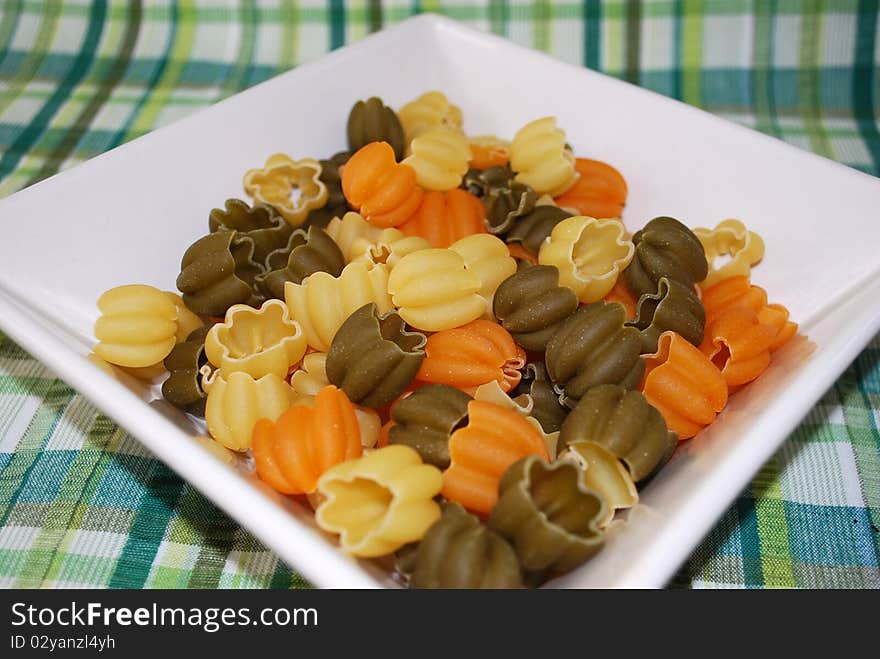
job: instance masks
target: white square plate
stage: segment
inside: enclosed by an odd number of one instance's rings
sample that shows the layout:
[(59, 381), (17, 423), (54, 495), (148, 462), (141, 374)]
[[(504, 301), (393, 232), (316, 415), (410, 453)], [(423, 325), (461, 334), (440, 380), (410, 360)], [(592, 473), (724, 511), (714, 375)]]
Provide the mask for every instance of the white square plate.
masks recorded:
[(662, 587), (748, 481), (880, 327), (880, 181), (671, 100), (432, 16), (422, 16), (328, 55), (0, 201), (0, 327), (146, 445), (153, 452), (319, 587), (364, 587), (392, 585), (389, 575), (373, 564), (351, 560), (313, 524), (310, 511), (260, 485), (243, 459), (223, 459), (192, 437), (200, 431), (189, 418), (157, 398), (157, 392), (133, 381), (119, 382), (84, 359), (94, 343), (95, 300), (106, 288), (128, 283), (146, 283), (172, 291), (184, 249), (207, 230), (207, 213), (229, 197), (242, 196), (242, 174), (279, 150), (296, 157), (325, 157), (345, 147), (345, 121), (352, 102), (377, 94), (394, 108), (430, 89), (442, 90), (463, 109), (468, 133), (511, 136), (524, 122), (555, 114), (578, 155), (609, 161), (623, 173), (631, 190), (624, 220), (633, 232), (655, 215), (673, 215), (692, 227), (713, 225), (727, 217), (739, 217), (766, 239), (766, 257), (752, 278), (788, 309), (810, 340), (796, 339), (775, 355), (773, 365), (758, 381), (736, 394), (712, 428), (681, 446), (676, 458), (642, 491), (642, 505), (611, 533), (607, 546), (589, 563), (550, 584), (567, 587)]

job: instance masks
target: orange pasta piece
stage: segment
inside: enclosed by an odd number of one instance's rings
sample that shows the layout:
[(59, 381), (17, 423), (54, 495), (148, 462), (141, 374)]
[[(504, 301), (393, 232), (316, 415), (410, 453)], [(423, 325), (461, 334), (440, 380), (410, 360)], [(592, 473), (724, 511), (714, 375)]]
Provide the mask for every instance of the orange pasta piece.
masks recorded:
[(626, 202), (628, 191), (625, 180), (618, 170), (604, 162), (589, 159), (577, 158), (575, 162), (575, 170), (581, 175), (573, 186), (560, 196), (555, 198), (556, 204), (561, 207), (574, 207), (583, 215), (598, 218), (612, 218), (621, 217)]
[(460, 327), (438, 332), (429, 337), (425, 348), (426, 356), (415, 378), (422, 382), (445, 384), (461, 389), (472, 395), (478, 386), (497, 380), (503, 391), (510, 391), (521, 381), (521, 370), (526, 363), (526, 354), (514, 341), (508, 331), (495, 322), (479, 319)]
[(727, 403), (728, 393), (727, 384), (720, 370), (706, 355), (676, 333), (668, 331), (659, 336), (657, 353), (645, 356), (646, 372), (639, 388), (648, 402), (660, 411), (666, 422), (668, 429), (678, 434), (680, 441), (692, 437), (712, 422)]
[(434, 248), (445, 248), (462, 238), (477, 233), (488, 233), (485, 224), (485, 208), (478, 198), (462, 189), (457, 188), (444, 192), (433, 191), (425, 193), (418, 209), (407, 221), (398, 227), (405, 235), (424, 237)]
[(382, 426), (376, 448), (381, 448), (389, 445), (390, 430), (393, 425), (395, 425), (392, 420), (389, 420)]
[(628, 320), (636, 318), (637, 300), (626, 285), (623, 277), (618, 277), (617, 281), (612, 289), (604, 298), (604, 302), (617, 302), (624, 306)]
[(713, 318), (707, 325), (700, 350), (720, 369), (729, 389), (750, 382), (756, 378), (766, 369), (770, 362), (770, 348), (774, 341), (778, 332), (775, 328), (760, 321), (758, 314), (747, 306), (734, 305)]
[(421, 203), (423, 191), (417, 184), (415, 171), (407, 165), (397, 163), (391, 146), (384, 142), (373, 142), (363, 147), (355, 153), (341, 170), (341, 182), (343, 193), (350, 206), (359, 211), (365, 220), (376, 226), (385, 228), (401, 225), (415, 213)]
[(260, 419), (254, 427), (252, 451), (258, 476), (274, 489), (286, 494), (308, 494), (315, 491), (319, 477), (332, 466), (361, 456), (362, 451), (359, 427), (354, 407), (345, 394), (334, 386), (329, 385), (318, 391), (313, 407), (298, 406), (289, 408), (274, 424), (267, 419)]
[(508, 243), (507, 245), (509, 253), (512, 258), (522, 260), (534, 265), (538, 265), (538, 256), (526, 248), (520, 243)]
[(747, 308), (756, 313), (760, 322), (774, 328), (775, 336), (770, 347), (771, 352), (778, 349), (797, 333), (798, 325), (789, 320), (789, 312), (784, 306), (776, 304), (768, 304), (767, 294), (763, 288), (751, 284), (746, 276), (734, 276), (721, 281), (702, 292), (701, 300), (706, 311), (707, 325), (715, 318), (721, 315), (729, 309), (738, 306)]
[(450, 466), (443, 474), (443, 487), (441, 494), (447, 499), (458, 502), (471, 511), (483, 515), (488, 515), (497, 502), (499, 482), (504, 473), (514, 462), (528, 455), (538, 455), (549, 461), (549, 456), (546, 445), (539, 431), (523, 416), (516, 411), (486, 402), (474, 400), (468, 404), (468, 425), (455, 431), (449, 439)]
[(509, 149), (499, 145), (484, 145), (471, 142), (469, 145), (472, 156), (468, 167), (481, 170), (496, 166), (501, 166), (505, 165), (509, 162), (510, 154)]

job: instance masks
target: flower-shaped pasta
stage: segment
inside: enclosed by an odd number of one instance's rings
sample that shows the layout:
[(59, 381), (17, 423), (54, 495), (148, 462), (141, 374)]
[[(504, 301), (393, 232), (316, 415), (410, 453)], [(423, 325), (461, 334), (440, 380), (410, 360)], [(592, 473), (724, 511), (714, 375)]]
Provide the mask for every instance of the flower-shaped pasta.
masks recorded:
[(656, 352), (659, 336), (666, 331), (673, 331), (695, 345), (700, 345), (703, 339), (706, 317), (704, 309), (692, 286), (686, 285), (664, 277), (659, 280), (656, 294), (644, 294), (638, 300), (636, 318), (626, 323), (639, 329), (642, 336), (642, 353)]
[(388, 291), (402, 318), (413, 327), (425, 331), (438, 331), (463, 325), (482, 316), (487, 307), (485, 298), (480, 295), (482, 283), (476, 274), (467, 270), (463, 256), (449, 249), (425, 249), (407, 255), (396, 264), (388, 280)]
[(602, 529), (610, 523), (616, 510), (620, 510), (630, 508), (637, 504), (639, 499), (637, 489), (629, 472), (619, 459), (599, 444), (586, 441), (578, 441), (571, 444), (566, 452), (559, 458), (563, 460), (568, 460), (579, 466), (582, 472), (582, 482), (586, 488), (599, 494), (606, 503), (606, 515), (597, 521), (597, 526)]
[(347, 163), (352, 154), (346, 150), (335, 154), (328, 159), (323, 159), (319, 161), (322, 169), (320, 179), (326, 186), (328, 193), (327, 201), (324, 206), (310, 211), (303, 226), (317, 226), (324, 229), (334, 217), (342, 217), (349, 209), (341, 187), (340, 167)]
[(659, 217), (648, 222), (644, 228), (634, 234), (632, 241), (635, 246), (635, 256), (624, 272), (624, 276), (629, 289), (636, 296), (656, 293), (659, 280), (663, 277), (691, 286), (707, 277), (708, 271), (706, 257), (701, 243), (694, 233), (682, 223), (672, 217)]
[(279, 261), (283, 256), (280, 251), (273, 252), (267, 259), (267, 265), (271, 268), (268, 272), (255, 276), (256, 287), (270, 298), (283, 299), (286, 282), (301, 283), (303, 279), (316, 272), (325, 272), (335, 277), (340, 275), (345, 263), (342, 253), (337, 245), (326, 231), (316, 226), (310, 226), (307, 231), (299, 229), (294, 232), (288, 244), (287, 257), (282, 264), (275, 264), (276, 257)]
[(468, 404), (468, 425), (454, 432), (449, 440), (450, 466), (443, 474), (443, 497), (459, 503), (471, 511), (485, 516), (493, 509), (498, 499), (498, 485), (505, 470), (516, 461), (528, 455), (536, 455), (549, 459), (548, 450), (541, 432), (525, 418), (516, 411), (490, 403), (475, 400)]
[(507, 166), (498, 165), (483, 169), (470, 168), (465, 174), (461, 184), (461, 188), (473, 195), (481, 199), (496, 190), (509, 188), (515, 177), (514, 172)]
[[(724, 279), (734, 276), (749, 276), (751, 268), (764, 257), (764, 242), (758, 234), (747, 229), (743, 223), (735, 219), (728, 219), (719, 223), (714, 229), (698, 228), (693, 230), (703, 246), (709, 269), (707, 277), (699, 283), (702, 288), (707, 288)], [(730, 260), (717, 268), (713, 262), (721, 256), (728, 256)]]
[(798, 325), (789, 320), (789, 311), (779, 304), (768, 304), (766, 291), (762, 288), (750, 284), (748, 278), (741, 276), (732, 276), (721, 281), (703, 291), (702, 302), (706, 311), (707, 324), (733, 306), (745, 306), (756, 313), (761, 323), (773, 327), (776, 331), (776, 335), (770, 346), (770, 352), (775, 351), (797, 333)]
[(196, 329), (182, 342), (175, 345), (164, 361), (164, 366), (171, 375), (162, 383), (162, 396), (172, 405), (198, 416), (204, 416), (207, 395), (202, 387), (202, 368), (207, 364), (207, 358), (204, 353), (204, 344), (209, 328), (204, 326)]
[(378, 449), (359, 459), (341, 463), (327, 471), (318, 481), (318, 492), (325, 498), (315, 511), (315, 520), (320, 528), (339, 535), (342, 548), (353, 556), (374, 557), (390, 554), (405, 544), (420, 540), (441, 514), (440, 507), (433, 499), (440, 491), (442, 484), (442, 474), (436, 467), (423, 464), (417, 452), (406, 446), (395, 445)]
[(353, 312), (369, 302), (375, 303), (380, 314), (392, 310), (391, 298), (388, 292), (389, 270), (386, 265), (360, 261), (351, 263), (345, 267), (339, 277), (333, 277), (327, 273), (319, 272), (312, 274), (300, 284), (289, 282), (285, 284), (285, 299), (292, 317), (302, 326), (309, 346), (318, 351), (327, 351), (338, 329)]
[(467, 513), (458, 503), (448, 503), (443, 506), (442, 516), (428, 531), (419, 544), (414, 559), (414, 567), (410, 583), (411, 587), (422, 589), (511, 589), (523, 587), (519, 561), (513, 548), (499, 535), (485, 527), (478, 518)]
[(245, 305), (235, 305), (228, 310), (224, 322), (214, 325), (208, 333), (205, 342), (205, 352), (210, 362), (221, 370), (226, 378), (233, 372), (242, 371), (258, 379), (270, 373), (285, 379), (291, 366), (300, 361), (306, 351), (306, 338), (298, 322), (290, 319), (288, 308), (281, 300), (267, 300), (258, 310)]
[(626, 267), (633, 258), (634, 246), (625, 236), (625, 229), (618, 220), (602, 220), (581, 216), (574, 216), (563, 220), (555, 226), (549, 238), (540, 248), (539, 263), (543, 265), (553, 265), (559, 268), (561, 285), (571, 288), (583, 304), (600, 300), (612, 289), (622, 269)]
[(532, 211), (518, 218), (504, 238), (509, 243), (521, 243), (527, 249), (536, 254), (540, 251), (541, 247), (557, 225), (564, 220), (572, 216), (570, 212), (551, 204), (535, 205)]
[(380, 228), (367, 223), (358, 213), (348, 212), (341, 218), (334, 218), (328, 225), (326, 231), (339, 247), (347, 263), (357, 260), (363, 260), (375, 263), (385, 263), (392, 267), (406, 254), (430, 247), (430, 243), (422, 237), (408, 235), (402, 230), (409, 222), (399, 228)]
[(478, 386), (474, 395), (475, 400), (489, 403), (515, 411), (526, 419), (541, 435), (548, 452), (549, 459), (555, 459), (559, 434), (558, 430), (549, 432), (544, 430), (543, 426), (532, 414), (534, 407), (534, 402), (529, 394), (522, 394), (514, 398), (504, 391), (498, 381), (494, 381)]
[(461, 255), (464, 260), (467, 271), (474, 274), (480, 279), (481, 285), (478, 294), (486, 300), (487, 317), (492, 318), (493, 300), (496, 290), (503, 281), (515, 273), (517, 268), (515, 259), (511, 257), (505, 243), (498, 238), (488, 234), (474, 234), (461, 239), (452, 244), (449, 249)]
[(417, 183), (426, 190), (445, 191), (456, 188), (461, 184), (463, 175), (468, 171), (472, 151), (462, 133), (442, 128), (434, 128), (424, 132), (410, 142), (411, 155), (401, 162), (415, 170)]
[(425, 132), (434, 128), (441, 127), (454, 131), (460, 131), (463, 120), (462, 112), (458, 107), (450, 103), (444, 94), (438, 91), (432, 91), (424, 94), (400, 108), (398, 115), (404, 130), (407, 144)]
[(298, 400), (307, 397), (314, 397), (322, 389), (331, 383), (326, 374), (326, 362), (327, 354), (322, 352), (311, 352), (304, 356), (298, 369), (291, 374), (289, 381), (292, 388), (298, 396)]
[[(517, 220), (531, 212), (535, 207), (537, 197), (534, 190), (526, 184), (509, 178), (504, 186), (493, 186), (488, 188), (482, 197), (483, 203), (486, 209), (486, 226), (493, 235), (504, 235), (514, 227)], [(484, 175), (488, 176), (489, 172), (498, 168), (492, 168), (492, 170), (485, 170)]]
[(452, 432), (467, 418), (468, 404), (473, 398), (461, 390), (443, 384), (429, 384), (419, 388), (393, 405), (391, 412), (392, 423), (388, 431), (389, 444), (403, 444), (415, 449), (424, 461), (441, 469), (446, 469), (450, 462), (448, 443)]
[(226, 376), (218, 369), (202, 380), (202, 386), (208, 395), (205, 412), (205, 417), (210, 435), (224, 446), (235, 451), (246, 451), (251, 445), (253, 428), (257, 421), (264, 418), (274, 421), (293, 404), (296, 394), (283, 379), (271, 373), (256, 380), (243, 371), (235, 371)]
[(699, 349), (719, 368), (730, 390), (756, 379), (769, 366), (771, 348), (779, 332), (774, 326), (762, 323), (758, 314), (749, 307), (742, 305), (736, 305), (715, 313), (707, 324), (704, 339)]
[(586, 392), (579, 403), (563, 422), (559, 440), (561, 446), (569, 446), (581, 441), (592, 442), (603, 447), (625, 463), (634, 481), (639, 482), (654, 472), (668, 460), (678, 443), (678, 436), (668, 431), (661, 413), (648, 403), (642, 394), (636, 391), (628, 391), (616, 385), (600, 385)]
[(568, 407), (574, 407), (577, 402), (590, 388), (603, 384), (615, 384), (628, 389), (635, 388), (641, 380), (644, 370), (644, 360), (640, 357), (642, 342), (639, 332), (634, 328), (625, 326), (625, 311), (621, 305), (599, 301), (580, 308), (563, 323), (548, 343), (545, 356), (547, 372), (561, 394), (560, 401)]
[(147, 367), (161, 362), (170, 353), (176, 342), (178, 313), (173, 300), (164, 292), (151, 286), (134, 284), (116, 287), (103, 293), (96, 303), (102, 314), (95, 323), (94, 334), (98, 341), (93, 352), (108, 363), (126, 367)]
[(175, 284), (182, 293), (185, 306), (197, 314), (212, 316), (223, 316), (229, 307), (235, 304), (259, 305), (263, 298), (254, 288), (254, 279), (262, 270), (253, 260), (254, 242), (232, 231), (211, 233), (198, 240), (187, 249), (182, 258), (181, 271)]
[(600, 549), (604, 540), (598, 524), (607, 517), (607, 504), (597, 493), (586, 488), (582, 480), (581, 471), (571, 462), (559, 461), (549, 464), (537, 456), (529, 456), (513, 464), (504, 475), (499, 485), (499, 499), (488, 520), (488, 527), (508, 539), (514, 547), (524, 569), (533, 571), (544, 570), (567, 571), (584, 562)]
[(704, 427), (710, 424), (727, 403), (728, 387), (719, 369), (697, 348), (674, 332), (668, 331), (660, 335), (657, 353), (645, 357), (646, 373), (639, 388), (646, 400), (662, 414), (669, 430), (678, 434), (680, 440), (693, 437)]
[(366, 102), (360, 100), (355, 103), (350, 112), (347, 123), (347, 137), (350, 151), (355, 152), (364, 146), (372, 142), (385, 142), (391, 145), (397, 159), (403, 159), (407, 142), (405, 138), (403, 128), (396, 114), (377, 97), (371, 97)]
[(510, 142), (493, 135), (467, 137), (471, 152), (471, 160), (469, 164), (470, 168), (480, 170), (487, 169), (491, 167), (504, 166), (508, 164), (510, 157)]
[[(279, 153), (269, 157), (264, 168), (247, 170), (244, 179), (245, 191), (258, 202), (270, 204), (276, 208), (291, 226), (296, 227), (302, 224), (310, 211), (320, 208), (326, 203), (328, 195), (327, 188), (321, 179), (321, 164), (314, 159), (306, 158), (296, 161), (284, 154)], [(299, 198), (294, 201), (291, 196), (295, 187), (301, 192)]]
[(392, 147), (384, 142), (374, 142), (365, 146), (352, 156), (343, 169), (341, 179), (343, 192), (350, 205), (361, 213), (364, 218), (373, 225), (385, 228), (402, 224), (417, 210), (422, 200), (423, 192), (416, 182), (416, 173), (411, 167), (396, 162)]
[(534, 362), (526, 365), (522, 373), (522, 379), (520, 383), (510, 394), (515, 398), (524, 394), (529, 396), (532, 403), (532, 407), (529, 413), (541, 426), (545, 433), (554, 433), (560, 430), (562, 424), (569, 411), (560, 403), (559, 398), (547, 374), (545, 365), (541, 362)]
[(555, 200), (559, 206), (573, 207), (582, 215), (599, 218), (620, 218), (627, 199), (628, 192), (627, 185), (622, 175), (614, 168), (604, 162), (577, 157), (575, 161), (575, 170), (580, 175), (575, 184)]
[(353, 402), (369, 407), (380, 408), (391, 403), (406, 390), (415, 376), (425, 356), (425, 335), (407, 331), (401, 318), (394, 310), (379, 316), (375, 304), (369, 303), (358, 309), (347, 318), (336, 333), (327, 354), (326, 371), (329, 381), (342, 389)]
[(209, 228), (211, 233), (219, 231), (236, 231), (240, 237), (246, 237), (254, 243), (253, 261), (262, 265), (270, 252), (284, 247), (288, 242), (292, 229), (274, 207), (261, 203), (251, 207), (244, 201), (237, 199), (228, 199), (225, 203), (225, 209), (213, 208), (209, 215)]
[(408, 236), (418, 236), (426, 240), (432, 246), (438, 248), (448, 247), (456, 241), (469, 235), (486, 232), (484, 221), (485, 210), (480, 200), (462, 189), (457, 188), (444, 192), (429, 192), (425, 194), (418, 210), (412, 217), (398, 228)]
[(563, 193), (575, 183), (579, 175), (574, 168), (574, 157), (566, 146), (565, 133), (556, 127), (556, 118), (546, 117), (531, 122), (519, 130), (514, 137), (510, 150), (510, 166), (516, 174), (516, 180), (533, 188), (538, 195), (547, 194), (555, 197)]
[(319, 477), (336, 464), (360, 457), (362, 453), (360, 431), (354, 407), (342, 391), (331, 385), (321, 389), (315, 397), (313, 407), (292, 406), (274, 422), (264, 419), (258, 420), (253, 429), (252, 449), (256, 471), (259, 477), (274, 489), (285, 494), (309, 494), (315, 491)]
[(419, 381), (451, 385), (472, 394), (478, 386), (496, 380), (504, 391), (509, 391), (518, 384), (521, 378), (520, 370), (525, 364), (525, 353), (503, 327), (491, 321), (479, 319), (463, 326), (438, 332), (430, 336), (425, 347), (426, 356), (419, 369), (416, 377)]

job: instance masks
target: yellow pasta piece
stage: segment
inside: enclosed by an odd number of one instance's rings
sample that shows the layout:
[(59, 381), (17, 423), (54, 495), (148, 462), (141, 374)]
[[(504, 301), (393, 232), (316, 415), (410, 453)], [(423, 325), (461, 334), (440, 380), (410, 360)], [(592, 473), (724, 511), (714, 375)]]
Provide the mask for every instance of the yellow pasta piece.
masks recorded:
[(486, 300), (480, 294), (482, 283), (476, 274), (467, 270), (465, 262), (461, 255), (449, 249), (432, 248), (418, 251), (403, 257), (394, 267), (388, 280), (388, 291), (392, 297), (392, 301), (401, 317), (414, 328), (426, 331), (437, 331), (454, 328), (481, 317), (486, 310)]
[(299, 285), (289, 281), (285, 285), (285, 299), (291, 315), (303, 328), (308, 345), (316, 350), (326, 352), (339, 328), (351, 313), (370, 302), (376, 303), (379, 315), (392, 309), (392, 302), (388, 287), (390, 269), (387, 265), (360, 261), (348, 264), (337, 278), (325, 272), (316, 272), (309, 276)]
[(367, 261), (375, 263), (385, 263), (392, 267), (406, 254), (422, 249), (430, 248), (430, 243), (424, 238), (417, 236), (408, 236), (396, 228), (382, 228), (369, 224), (357, 212), (348, 212), (341, 218), (333, 218), (325, 230), (340, 248), (347, 263), (355, 261)]
[(610, 523), (616, 510), (631, 508), (637, 504), (639, 500), (637, 489), (628, 470), (619, 459), (599, 444), (587, 441), (572, 442), (567, 451), (559, 457), (571, 461), (580, 467), (583, 473), (583, 482), (586, 487), (600, 494), (607, 504), (605, 516), (596, 522), (601, 529)]
[(496, 379), (488, 383), (478, 386), (474, 394), (474, 400), (486, 402), (513, 410), (525, 417), (528, 422), (536, 428), (543, 438), (548, 451), (549, 458), (551, 462), (556, 459), (558, 440), (560, 432), (545, 433), (543, 428), (537, 420), (531, 416), (534, 402), (531, 396), (525, 393), (513, 398), (503, 391), (500, 384)]
[(330, 384), (326, 374), (326, 352), (313, 352), (305, 355), (299, 368), (290, 376), (290, 385), (300, 398), (316, 396), (319, 391)]
[(208, 333), (205, 342), (205, 353), (211, 363), (222, 370), (225, 376), (236, 371), (246, 372), (256, 379), (270, 373), (285, 379), (291, 366), (299, 362), (305, 353), (307, 345), (305, 335), (297, 322), (290, 319), (288, 307), (282, 300), (269, 299), (258, 309), (242, 304), (234, 305), (227, 310), (224, 322), (214, 325)]
[(322, 475), (318, 482), (318, 492), (324, 496), (315, 513), (315, 520), (320, 528), (340, 535), (340, 544), (346, 552), (359, 557), (376, 557), (390, 554), (406, 544), (420, 540), (428, 529), (441, 516), (440, 506), (432, 499), (441, 491), (443, 479), (440, 470), (431, 465), (424, 464), (416, 450), (404, 445), (392, 445), (374, 451), (364, 457), (336, 465)]
[[(328, 197), (328, 191), (325, 184), (319, 178), (322, 172), (322, 165), (316, 160), (307, 157), (296, 162), (283, 153), (270, 156), (267, 160), (264, 168), (248, 170), (244, 177), (244, 186), (247, 193), (257, 202), (270, 204), (275, 207), (290, 225), (296, 227), (303, 223), (310, 211), (323, 207)], [(293, 188), (299, 188), (300, 194), (296, 200), (292, 199)]]
[(403, 160), (402, 164), (410, 166), (415, 172), (418, 185), (427, 190), (438, 191), (447, 191), (458, 187), (468, 169), (472, 151), (462, 133), (439, 128), (435, 128), (422, 133), (409, 144), (413, 154)]
[(235, 371), (226, 376), (219, 370), (203, 376), (202, 387), (207, 393), (205, 417), (210, 435), (224, 446), (235, 451), (245, 451), (250, 448), (253, 428), (259, 419), (266, 418), (274, 422), (295, 400), (296, 394), (285, 380), (272, 373), (257, 379), (242, 371)]
[(438, 91), (432, 91), (424, 94), (400, 108), (397, 114), (404, 130), (406, 142), (410, 144), (412, 140), (428, 130), (439, 127), (443, 127), (453, 131), (460, 131), (463, 121), (461, 109), (450, 103), (444, 94)]
[(178, 327), (176, 335), (176, 343), (180, 343), (185, 341), (191, 332), (203, 326), (203, 322), (200, 317), (188, 309), (185, 305), (181, 296), (173, 292), (165, 291), (165, 295), (174, 303), (177, 314), (177, 323)]
[(500, 284), (507, 278), (515, 273), (517, 269), (516, 260), (511, 256), (506, 244), (496, 236), (484, 233), (471, 235), (461, 239), (451, 245), (449, 249), (461, 255), (464, 260), (467, 271), (473, 273), (480, 279), (481, 285), (478, 294), (486, 300), (486, 316), (491, 319), (495, 319), (492, 311), (494, 294)]
[[(724, 279), (736, 276), (749, 277), (751, 268), (763, 258), (765, 248), (763, 239), (757, 233), (748, 230), (742, 222), (736, 219), (728, 219), (719, 223), (714, 229), (696, 228), (693, 231), (703, 245), (709, 268), (709, 274), (700, 284), (701, 288), (705, 289)], [(714, 260), (727, 255), (730, 259), (723, 264), (715, 265)]]
[(532, 187), (538, 195), (548, 194), (554, 197), (563, 193), (575, 183), (579, 176), (575, 169), (575, 159), (570, 150), (566, 148), (565, 133), (556, 127), (556, 117), (546, 117), (529, 123), (518, 131), (511, 144), (510, 155), (510, 166), (517, 173), (516, 180)]
[(573, 216), (560, 222), (541, 246), (538, 258), (539, 264), (556, 266), (559, 271), (560, 285), (568, 287), (574, 291), (583, 304), (600, 300), (611, 291), (620, 273), (632, 260), (634, 253), (634, 245), (625, 235), (625, 228), (618, 219), (597, 219), (584, 216)]
[(110, 364), (126, 367), (151, 367), (162, 361), (175, 345), (178, 327), (175, 303), (162, 291), (151, 286), (134, 284), (116, 287), (103, 293), (96, 303), (102, 314), (95, 323), (94, 332), (99, 343), (94, 348), (94, 353)]

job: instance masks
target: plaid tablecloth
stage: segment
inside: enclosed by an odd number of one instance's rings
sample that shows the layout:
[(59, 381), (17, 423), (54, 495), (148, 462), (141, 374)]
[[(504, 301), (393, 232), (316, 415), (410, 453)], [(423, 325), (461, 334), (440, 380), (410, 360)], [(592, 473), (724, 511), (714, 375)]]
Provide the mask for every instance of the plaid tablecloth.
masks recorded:
[[(227, 2), (79, 2), (4, 0), (0, 22), (0, 195), (6, 195), (287, 69), (420, 12), (431, 10), (682, 100), (869, 173), (878, 174), (880, 150), (877, 115), (880, 90), (877, 0), (715, 0), (535, 2), (413, 0), (409, 2), (288, 0)], [(39, 363), (0, 334), (0, 587), (304, 587), (304, 580)], [(696, 587), (878, 587), (880, 546), (880, 341), (874, 340), (755, 478), (679, 572), (672, 585)]]

